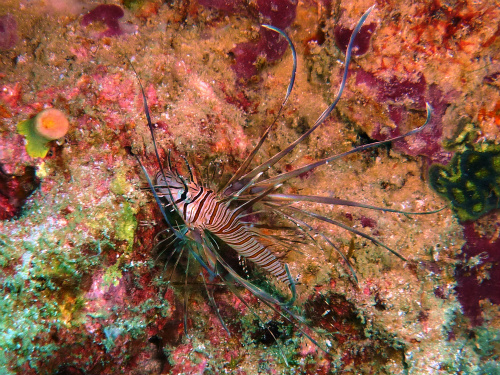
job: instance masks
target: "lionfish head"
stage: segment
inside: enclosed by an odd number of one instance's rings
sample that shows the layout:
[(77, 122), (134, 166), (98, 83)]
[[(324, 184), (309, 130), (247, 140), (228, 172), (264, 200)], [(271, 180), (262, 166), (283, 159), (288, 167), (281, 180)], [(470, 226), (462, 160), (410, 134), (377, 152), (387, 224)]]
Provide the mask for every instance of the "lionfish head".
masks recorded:
[(169, 202), (172, 198), (176, 201), (183, 198), (180, 198), (186, 190), (186, 182), (182, 178), (182, 177), (169, 170), (158, 172), (156, 176), (156, 181), (155, 188), (158, 195), (166, 197)]

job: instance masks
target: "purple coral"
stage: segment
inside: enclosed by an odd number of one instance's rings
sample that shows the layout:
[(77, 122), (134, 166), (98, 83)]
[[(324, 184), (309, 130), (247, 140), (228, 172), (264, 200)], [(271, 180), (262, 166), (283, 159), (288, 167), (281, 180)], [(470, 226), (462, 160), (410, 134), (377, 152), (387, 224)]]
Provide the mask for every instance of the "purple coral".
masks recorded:
[(411, 103), (409, 108), (418, 109), (424, 111), (426, 102), (430, 103), (433, 109), (431, 121), (426, 129), (408, 139), (404, 139), (394, 142), (394, 148), (414, 157), (418, 155), (427, 156), (431, 162), (446, 163), (452, 156), (441, 147), (442, 127), (442, 118), (450, 101), (449, 95), (445, 95), (437, 86), (433, 85), (428, 86), (424, 76), (420, 75), (415, 80), (391, 78), (387, 81), (376, 77), (371, 73), (359, 69), (356, 73), (356, 84), (362, 84), (374, 90), (373, 96), (379, 101), (388, 105), (389, 117), (397, 127), (385, 133), (380, 123), (376, 125), (370, 137), (376, 140), (384, 140), (402, 134), (401, 126), (410, 122), (410, 114), (407, 103)]
[(107, 30), (102, 33), (101, 36), (115, 36), (123, 34), (123, 31), (120, 26), (119, 19), (124, 16), (124, 12), (122, 8), (116, 5), (110, 4), (103, 4), (98, 6), (85, 15), (81, 21), (81, 25), (85, 27), (95, 22), (102, 22), (107, 26)]
[(255, 65), (256, 60), (258, 55), (258, 51), (254, 43), (250, 42), (246, 42), (237, 44), (235, 48), (231, 51), (234, 56), (235, 61), (233, 65), (231, 66), (237, 77), (245, 80), (249, 80), (253, 76), (257, 75), (257, 69)]
[[(235, 61), (232, 68), (239, 79), (247, 80), (256, 75), (257, 71), (255, 64), (257, 57), (261, 54), (265, 56), (268, 62), (272, 62), (277, 60), (282, 57), (287, 48), (287, 42), (276, 32), (266, 29), (262, 29), (260, 33), (260, 40), (256, 42), (246, 42), (237, 44), (235, 48), (231, 51), (235, 57)], [(259, 13), (265, 22), (277, 27), (284, 29), (291, 25), (296, 16), (297, 2), (293, 2), (289, 0), (258, 0), (257, 3)]]
[(394, 77), (387, 81), (383, 81), (382, 86), (379, 91), (379, 99), (384, 102), (389, 101), (397, 102), (407, 98), (411, 100), (419, 107), (425, 107), (425, 101), (426, 81), (423, 75), (419, 74), (417, 81), (406, 79), (399, 80)]
[(10, 14), (7, 14), (0, 16), (0, 50), (5, 50), (13, 48), (16, 44), (18, 39), (17, 23), (14, 17)]
[[(362, 26), (354, 41), (353, 48), (353, 55), (358, 56), (365, 54), (369, 48), (371, 37), (376, 27), (376, 23), (371, 23), (366, 25)], [(342, 26), (336, 26), (334, 30), (334, 34), (335, 42), (344, 54), (346, 52), (353, 30)]]
[(267, 29), (261, 29), (261, 37), (259, 45), (259, 50), (263, 52), (266, 56), (268, 62), (273, 62), (277, 60), (283, 56), (286, 51), (288, 47), (288, 43), (277, 33), (271, 30)]
[[(464, 314), (468, 316), (471, 320), (472, 324), (476, 325), (482, 323), (481, 310), (479, 301), (483, 299), (489, 299), (491, 303), (500, 304), (500, 239), (496, 239), (483, 237), (476, 232), (473, 222), (466, 222), (464, 225), (464, 235), (466, 242), (462, 249), (461, 257), (463, 264), (457, 267), (455, 273), (455, 277), (457, 281), (456, 292), (463, 309)], [(483, 272), (484, 276), (480, 276)]]
[(297, 1), (285, 0), (257, 0), (257, 3), (259, 12), (266, 21), (273, 26), (283, 29), (291, 25), (296, 16)]
[(198, 3), (203, 6), (208, 8), (215, 9), (228, 14), (234, 13), (237, 9), (243, 6), (245, 2), (242, 0), (198, 0)]

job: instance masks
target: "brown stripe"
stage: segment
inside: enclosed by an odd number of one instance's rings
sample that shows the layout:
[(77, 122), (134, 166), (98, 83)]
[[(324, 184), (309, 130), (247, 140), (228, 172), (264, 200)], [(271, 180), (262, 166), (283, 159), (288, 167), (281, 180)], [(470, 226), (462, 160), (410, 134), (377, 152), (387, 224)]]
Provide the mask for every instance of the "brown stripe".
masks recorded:
[(262, 252), (268, 248), (268, 246), (266, 246), (262, 248), (255, 254), (251, 254), (253, 255), (248, 256), (249, 259), (258, 257)]
[(234, 212), (232, 216), (230, 218), (227, 224), (217, 232), (222, 233), (227, 229), (227, 228), (231, 226), (238, 215), (237, 212)]
[(213, 212), (212, 211), (212, 215), (210, 217), (208, 225), (212, 225), (212, 223), (214, 219), (217, 214), (218, 209), (221, 203), (220, 201), (217, 201)]
[(252, 254), (252, 252), (257, 251), (259, 244), (260, 243), (255, 242), (251, 244), (244, 249), (238, 251), (240, 254), (246, 257), (250, 256), (251, 255), (242, 254), (245, 253)]
[(255, 236), (253, 235), (251, 235), (247, 237), (242, 240), (242, 241), (234, 243), (234, 242), (231, 243), (232, 245), (237, 246), (241, 245), (246, 242), (250, 240)]
[(190, 203), (193, 203), (203, 194), (204, 190), (202, 186), (200, 186), (200, 191), (193, 199)]
[(265, 268), (271, 265), (272, 263), (277, 262), (279, 263), (277, 259), (275, 258), (271, 260), (271, 261), (264, 265), (261, 266), (264, 268)]
[(183, 214), (184, 220), (186, 220), (187, 213), (187, 209), (188, 205), (193, 203), (198, 199), (201, 194), (203, 194), (203, 187), (200, 187), (200, 192), (195, 196), (191, 202), (189, 202), (185, 203), (183, 211), (184, 211)]
[(211, 193), (210, 189), (203, 198), (200, 203), (198, 207), (198, 209), (193, 220), (192, 219), (193, 224), (197, 220), (200, 213), (203, 207), (204, 203), (208, 197)]
[(229, 229), (228, 231), (224, 232), (223, 228), (220, 232), (225, 233), (223, 234), (228, 235), (232, 234), (238, 230), (242, 228), (242, 225), (240, 224), (238, 224), (234, 227)]

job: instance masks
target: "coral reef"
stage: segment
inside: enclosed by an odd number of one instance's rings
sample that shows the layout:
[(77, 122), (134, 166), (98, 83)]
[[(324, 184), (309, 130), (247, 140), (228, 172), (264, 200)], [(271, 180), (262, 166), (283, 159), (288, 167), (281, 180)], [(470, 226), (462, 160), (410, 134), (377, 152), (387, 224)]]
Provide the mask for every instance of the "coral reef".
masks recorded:
[[(156, 261), (155, 236), (165, 228), (151, 197), (144, 191), (141, 170), (126, 148), (140, 156), (151, 176), (157, 172), (137, 78), (126, 59), (130, 58), (143, 84), (153, 120), (160, 156), (166, 160), (169, 149), (175, 168), (186, 168), (181, 155), (186, 155), (193, 169), (216, 186), (233, 174), (277, 114), (289, 80), (292, 60), (285, 41), (275, 33), (259, 28), (264, 21), (285, 28), (297, 47), (298, 66), (295, 89), (258, 157), (263, 161), (302, 135), (335, 97), (341, 77), (345, 39), (372, 1), (167, 1), (72, 1), (71, 12), (55, 11), (65, 7), (57, 2), (4, 0), (0, 17), (0, 313), (0, 367), (5, 374), (98, 374), (291, 373), (397, 374), (498, 373), (500, 310), (498, 298), (498, 217), (493, 211), (472, 222), (459, 223), (452, 209), (429, 215), (408, 215), (369, 211), (354, 207), (313, 207), (318, 213), (370, 234), (408, 259), (404, 262), (369, 241), (321, 223), (316, 224), (351, 261), (360, 281), (355, 285), (335, 251), (297, 243), (284, 257), (297, 281), (298, 297), (292, 311), (308, 319), (316, 339), (331, 352), (321, 352), (299, 330), (243, 290), (243, 302), (218, 284), (211, 285), (217, 305), (231, 335), (225, 331), (200, 285), (179, 271)], [(427, 130), (387, 147), (352, 155), (301, 177), (284, 186), (289, 192), (343, 198), (392, 209), (419, 212), (439, 209), (445, 204), (426, 182), (428, 163), (449, 163), (453, 154), (443, 141), (452, 137), (464, 117), (476, 124), (475, 135), (457, 143), (492, 144), (499, 139), (500, 9), (486, 2), (463, 1), (450, 7), (442, 1), (428, 0), (415, 3), (379, 2), (365, 24), (342, 100), (327, 121), (269, 174), (274, 174), (359, 145), (403, 133), (424, 123), (426, 101), (435, 109)], [(63, 144), (51, 143), (50, 152), (43, 158), (31, 158), (15, 125), (48, 108), (58, 108), (72, 120)], [(184, 300), (188, 308), (187, 337), (184, 333)], [(262, 324), (246, 309), (245, 302), (259, 314)], [(456, 148), (457, 159), (464, 156), (464, 148)], [(265, 285), (268, 274), (258, 277)]]

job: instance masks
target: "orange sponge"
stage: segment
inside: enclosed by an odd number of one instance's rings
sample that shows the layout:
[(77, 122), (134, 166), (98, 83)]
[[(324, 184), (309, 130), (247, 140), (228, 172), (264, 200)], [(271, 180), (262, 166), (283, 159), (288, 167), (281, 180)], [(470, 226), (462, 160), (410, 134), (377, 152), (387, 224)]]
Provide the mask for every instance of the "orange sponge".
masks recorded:
[(69, 128), (69, 123), (67, 118), (64, 113), (59, 110), (54, 108), (50, 108), (42, 111), (34, 117), (34, 127), (36, 132), (41, 136), (48, 140), (55, 140), (63, 137), (67, 132)]
[(28, 120), (23, 121), (17, 124), (18, 133), (24, 135), (26, 139), (26, 149), (29, 155), (33, 157), (45, 157), (49, 149), (48, 142), (64, 137), (69, 129), (69, 122), (65, 114), (59, 110), (54, 108), (50, 108), (42, 111), (34, 117)]

